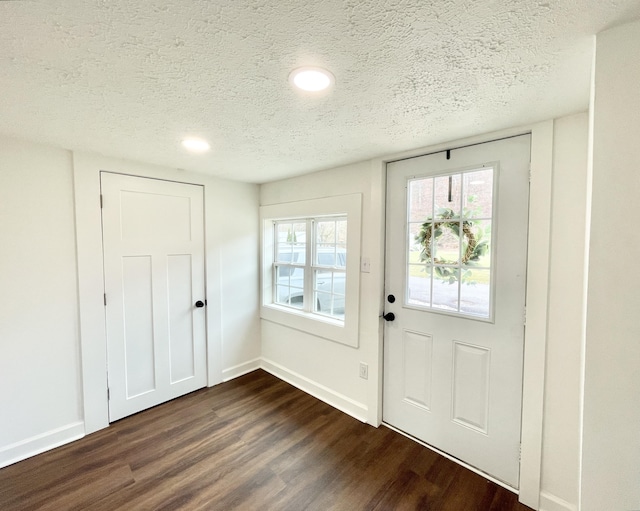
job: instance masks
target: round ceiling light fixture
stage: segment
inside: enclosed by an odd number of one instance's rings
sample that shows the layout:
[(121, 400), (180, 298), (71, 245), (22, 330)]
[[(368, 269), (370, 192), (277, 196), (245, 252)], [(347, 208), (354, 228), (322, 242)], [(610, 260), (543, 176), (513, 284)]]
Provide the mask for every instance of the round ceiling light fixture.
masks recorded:
[(316, 67), (302, 67), (292, 71), (289, 77), (289, 82), (296, 87), (305, 91), (312, 92), (319, 92), (328, 88), (335, 83), (335, 78), (332, 73), (324, 69)]
[(202, 139), (194, 138), (186, 138), (182, 140), (182, 146), (190, 152), (201, 153), (208, 151), (210, 148), (210, 144), (206, 141)]

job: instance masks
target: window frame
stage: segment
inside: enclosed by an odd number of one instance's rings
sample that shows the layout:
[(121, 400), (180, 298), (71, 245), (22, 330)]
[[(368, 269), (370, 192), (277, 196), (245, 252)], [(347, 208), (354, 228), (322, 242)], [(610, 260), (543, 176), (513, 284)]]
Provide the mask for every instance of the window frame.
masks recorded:
[[(336, 281), (335, 276), (340, 274), (346, 285), (346, 262), (347, 248), (346, 243), (340, 243), (335, 236), (331, 243), (318, 241), (318, 224), (328, 221), (336, 224), (340, 222), (348, 223), (347, 216), (341, 215), (318, 216), (307, 218), (285, 219), (278, 219), (272, 220), (274, 232), (274, 254), (272, 268), (272, 278), (275, 283), (273, 287), (273, 303), (279, 305), (330, 318), (343, 323), (344, 319), (344, 304), (342, 318), (318, 309), (321, 294), (329, 295), (332, 306), (335, 299), (341, 297), (344, 301), (346, 286), (341, 294), (335, 292), (334, 285)], [(283, 244), (291, 246), (290, 258), (280, 258), (280, 247), (283, 243), (281, 239), (277, 239), (279, 231), (279, 226), (290, 226), (288, 236), (296, 237), (295, 225), (304, 226), (304, 246), (296, 240)], [(318, 289), (317, 277), (320, 272), (331, 276), (331, 287), (329, 291)], [(296, 290), (301, 291), (303, 299), (301, 306), (293, 305), (290, 294)], [(298, 270), (302, 270), (303, 275), (301, 285), (292, 285), (291, 278)], [(289, 303), (278, 300), (281, 287), (289, 289)], [(322, 263), (320, 255), (328, 255), (333, 256), (334, 264)], [(282, 284), (279, 278), (283, 276), (289, 277), (288, 285)], [(297, 261), (300, 258), (292, 255), (304, 253), (304, 262)], [(341, 259), (342, 264), (335, 263)], [(287, 269), (286, 273), (281, 271)]]
[[(351, 194), (341, 196), (261, 206), (260, 210), (261, 224), (261, 318), (276, 323), (353, 347), (358, 347), (359, 319), (361, 224), (362, 194)], [(314, 263), (312, 246), (315, 246), (315, 227), (307, 236), (305, 263), (305, 285), (304, 296), (312, 298), (303, 310), (275, 302), (276, 285), (275, 272), (276, 245), (274, 221), (306, 221), (321, 218), (336, 217), (347, 218), (347, 231), (345, 281), (345, 310), (344, 319), (338, 319), (314, 310), (313, 303), (314, 299), (313, 272), (324, 267)]]

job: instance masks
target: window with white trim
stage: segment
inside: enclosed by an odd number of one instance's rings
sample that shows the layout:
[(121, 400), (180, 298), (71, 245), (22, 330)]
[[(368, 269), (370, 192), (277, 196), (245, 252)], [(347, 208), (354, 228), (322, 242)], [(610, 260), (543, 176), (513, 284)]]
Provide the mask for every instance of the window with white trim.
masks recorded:
[(261, 207), (263, 226), (262, 255), (262, 299), (261, 314), (262, 318), (352, 346), (357, 346), (358, 338), (361, 195), (353, 195), (266, 206)]
[(273, 270), (274, 291), (273, 302), (278, 304), (344, 321), (345, 307), (347, 246), (347, 218), (343, 216), (330, 216), (287, 220), (277, 220), (273, 222), (275, 240)]

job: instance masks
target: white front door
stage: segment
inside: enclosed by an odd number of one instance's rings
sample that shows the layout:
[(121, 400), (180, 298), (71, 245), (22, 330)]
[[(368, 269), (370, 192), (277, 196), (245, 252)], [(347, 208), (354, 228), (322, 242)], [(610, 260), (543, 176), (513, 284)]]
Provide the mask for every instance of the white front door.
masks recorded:
[(205, 317), (203, 188), (199, 186), (102, 172), (101, 179), (104, 264), (105, 284), (109, 399), (110, 422), (206, 386), (206, 346)]
[(528, 211), (530, 135), (507, 139), (394, 162), (387, 165), (387, 202), (385, 302), (386, 319), (384, 349), (384, 388), (383, 417), (385, 422), (516, 488), (519, 483), (519, 467)]

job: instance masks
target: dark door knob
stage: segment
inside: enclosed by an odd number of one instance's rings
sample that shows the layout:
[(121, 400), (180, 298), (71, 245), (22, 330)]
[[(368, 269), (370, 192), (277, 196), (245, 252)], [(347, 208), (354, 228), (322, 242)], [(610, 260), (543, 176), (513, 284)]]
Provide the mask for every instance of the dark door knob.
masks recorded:
[(383, 319), (384, 319), (387, 321), (394, 321), (395, 319), (395, 314), (391, 312), (390, 312), (383, 315)]
[(199, 300), (195, 303), (195, 307), (200, 308), (204, 307), (205, 305), (205, 303), (203, 301)]

